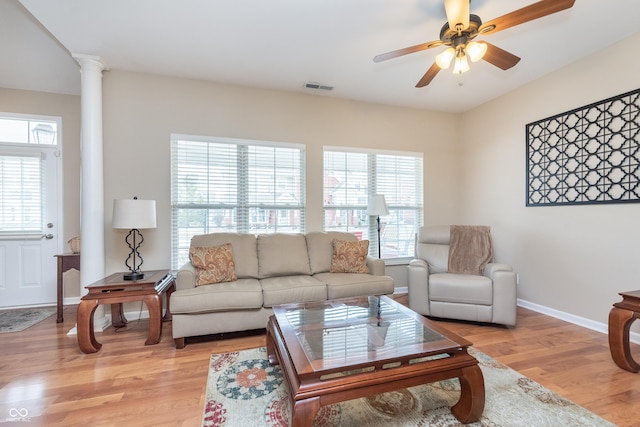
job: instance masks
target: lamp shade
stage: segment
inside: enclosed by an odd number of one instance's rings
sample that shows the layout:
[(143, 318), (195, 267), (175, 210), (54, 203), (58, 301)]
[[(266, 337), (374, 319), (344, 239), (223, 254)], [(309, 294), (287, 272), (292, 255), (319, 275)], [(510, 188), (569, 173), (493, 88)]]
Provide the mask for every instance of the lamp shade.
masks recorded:
[(389, 213), (387, 205), (385, 199), (385, 195), (373, 195), (370, 200), (367, 211), (367, 214), (371, 216), (375, 216), (388, 215)]
[(137, 229), (156, 228), (156, 200), (140, 200), (136, 198), (132, 199), (114, 199), (112, 227), (118, 229)]

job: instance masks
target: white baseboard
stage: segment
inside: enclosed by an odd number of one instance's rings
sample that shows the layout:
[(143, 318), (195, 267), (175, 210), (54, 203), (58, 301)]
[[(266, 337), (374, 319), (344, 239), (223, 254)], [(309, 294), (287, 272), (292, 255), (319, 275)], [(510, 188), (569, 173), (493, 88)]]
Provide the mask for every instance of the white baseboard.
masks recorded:
[(67, 297), (63, 298), (63, 304), (64, 306), (71, 305), (79, 305), (80, 301), (80, 296), (76, 297)]
[[(586, 318), (561, 311), (524, 300), (518, 298), (517, 305), (561, 320), (599, 332), (606, 334), (608, 334), (608, 324), (594, 321)], [(630, 341), (637, 344), (640, 344), (640, 334), (635, 332), (630, 332)]]
[[(530, 310), (537, 312), (589, 329), (605, 334), (608, 334), (608, 324), (594, 321), (586, 318), (557, 310), (521, 299), (517, 299), (517, 305)], [(640, 344), (640, 333), (630, 332), (630, 341), (636, 344)], [(408, 287), (396, 287), (394, 290), (394, 295), (408, 293)]]
[[(522, 299), (517, 299), (517, 305), (527, 309), (547, 315), (589, 329), (602, 333), (608, 334), (608, 325), (604, 323), (598, 322), (585, 318), (527, 301)], [(139, 319), (148, 319), (149, 315), (148, 310), (144, 309), (140, 311), (126, 312), (125, 316), (130, 322)], [(75, 298), (64, 298), (64, 305), (80, 304), (80, 297)], [(636, 344), (640, 344), (640, 333), (630, 332), (630, 341)], [(395, 287), (393, 294), (395, 295), (408, 293), (408, 287)], [(104, 330), (104, 325), (100, 325), (99, 327), (93, 328), (97, 331)], [(106, 316), (109, 321), (107, 327), (110, 325), (111, 317), (107, 312)]]

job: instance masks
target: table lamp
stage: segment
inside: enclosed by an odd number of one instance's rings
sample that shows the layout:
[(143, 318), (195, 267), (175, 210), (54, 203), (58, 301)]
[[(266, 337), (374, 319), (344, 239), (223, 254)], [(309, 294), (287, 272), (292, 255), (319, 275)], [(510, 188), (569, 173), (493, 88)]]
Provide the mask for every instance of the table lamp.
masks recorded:
[(381, 259), (381, 248), (380, 233), (381, 229), (380, 222), (380, 215), (389, 215), (388, 207), (387, 206), (384, 195), (376, 195), (371, 196), (367, 211), (368, 216), (376, 216), (377, 218), (378, 247), (378, 255)]
[(130, 231), (125, 239), (130, 249), (130, 253), (125, 262), (130, 272), (123, 275), (123, 280), (139, 280), (144, 278), (144, 273), (139, 270), (144, 261), (139, 252), (139, 248), (144, 239), (139, 229), (156, 228), (156, 204), (155, 200), (140, 200), (135, 197), (132, 199), (114, 199), (112, 227), (116, 229), (129, 229)]

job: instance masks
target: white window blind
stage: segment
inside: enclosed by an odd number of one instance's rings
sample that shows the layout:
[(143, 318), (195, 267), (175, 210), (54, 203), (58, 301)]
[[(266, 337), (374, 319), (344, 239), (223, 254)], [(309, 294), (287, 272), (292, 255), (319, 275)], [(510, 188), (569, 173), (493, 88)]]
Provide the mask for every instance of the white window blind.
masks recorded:
[(215, 138), (208, 138), (180, 135), (173, 135), (171, 143), (172, 187), (172, 268), (180, 268), (188, 259), (188, 249), (192, 235), (219, 232), (262, 233), (285, 232), (304, 232), (305, 204), (305, 153), (303, 145)]
[(367, 206), (371, 195), (384, 194), (390, 215), (381, 217), (381, 258), (392, 259), (412, 258), (414, 254), (414, 240), (418, 227), (422, 224), (423, 214), (422, 186), (423, 178), (423, 161), (421, 153), (409, 153), (373, 150), (351, 149), (339, 147), (324, 147), (324, 229), (346, 231), (356, 234), (360, 238), (370, 240), (369, 253), (374, 256), (378, 256), (378, 239), (376, 218), (367, 216)]
[(0, 153), (0, 236), (12, 236), (37, 235), (42, 234), (42, 203), (43, 199), (42, 188), (42, 167), (40, 155)]

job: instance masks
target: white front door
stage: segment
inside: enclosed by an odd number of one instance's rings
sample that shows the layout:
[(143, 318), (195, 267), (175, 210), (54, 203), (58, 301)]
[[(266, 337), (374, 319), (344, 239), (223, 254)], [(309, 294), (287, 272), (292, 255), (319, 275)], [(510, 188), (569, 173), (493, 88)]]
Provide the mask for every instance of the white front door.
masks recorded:
[[(0, 208), (0, 308), (55, 304), (57, 297), (57, 261), (55, 256), (60, 251), (59, 238), (61, 229), (58, 216), (60, 151), (56, 146), (0, 144), (0, 162), (4, 162), (4, 166), (0, 164), (0, 173), (5, 173), (0, 178), (0, 198), (5, 197)], [(16, 224), (25, 219), (32, 222), (21, 230)], [(34, 187), (19, 188), (26, 181), (35, 182)], [(33, 200), (39, 195), (41, 202)]]

